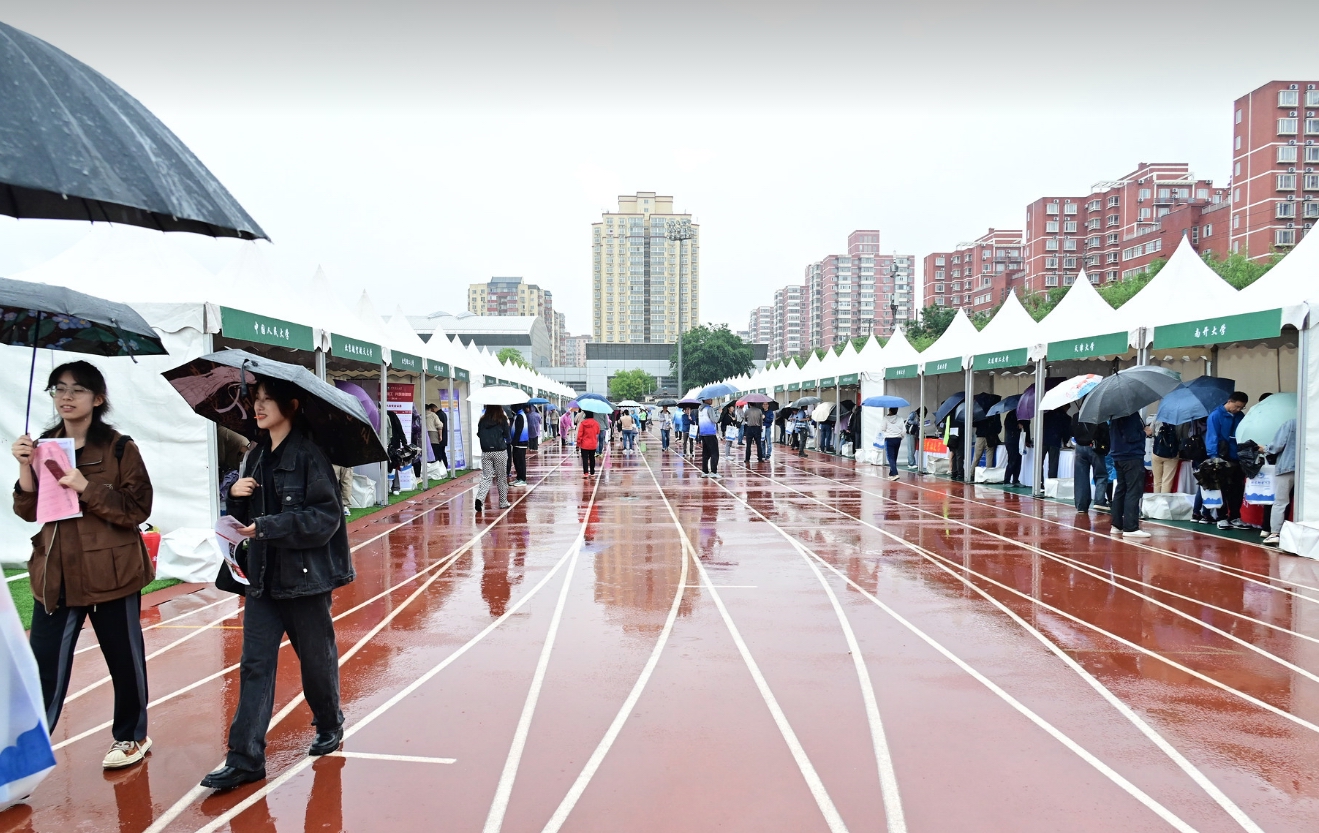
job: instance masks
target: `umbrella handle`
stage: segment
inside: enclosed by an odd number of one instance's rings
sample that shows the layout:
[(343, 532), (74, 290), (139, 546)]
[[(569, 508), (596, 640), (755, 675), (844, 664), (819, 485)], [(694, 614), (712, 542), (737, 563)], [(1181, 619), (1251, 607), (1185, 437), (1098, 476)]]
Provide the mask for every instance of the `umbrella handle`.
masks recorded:
[(24, 436), (30, 435), (30, 412), (35, 375), (35, 365), (38, 347), (37, 342), (42, 315), (42, 311), (37, 309), (37, 321), (33, 327), (31, 340), (33, 349), (30, 367), (29, 382), (25, 412), (25, 423)]

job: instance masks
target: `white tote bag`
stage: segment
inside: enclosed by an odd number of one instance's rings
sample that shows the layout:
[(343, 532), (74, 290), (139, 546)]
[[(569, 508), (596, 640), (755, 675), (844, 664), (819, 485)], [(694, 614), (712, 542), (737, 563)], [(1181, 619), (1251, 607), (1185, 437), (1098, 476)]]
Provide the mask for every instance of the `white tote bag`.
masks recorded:
[(6, 807), (29, 795), (54, 767), (56, 763), (49, 738), (37, 665), (26, 638), (11, 595), (7, 591), (0, 595), (0, 638), (3, 642), (3, 655), (0, 659), (0, 702), (5, 708), (0, 714), (0, 744), (6, 764), (0, 771), (0, 807)]
[(1245, 486), (1244, 499), (1246, 503), (1257, 505), (1272, 505), (1275, 501), (1275, 492), (1274, 475), (1276, 468), (1272, 465), (1264, 465), (1256, 476), (1247, 480)]
[(1224, 504), (1221, 490), (1216, 490), (1202, 489), (1201, 492), (1203, 507), (1207, 509), (1220, 509)]

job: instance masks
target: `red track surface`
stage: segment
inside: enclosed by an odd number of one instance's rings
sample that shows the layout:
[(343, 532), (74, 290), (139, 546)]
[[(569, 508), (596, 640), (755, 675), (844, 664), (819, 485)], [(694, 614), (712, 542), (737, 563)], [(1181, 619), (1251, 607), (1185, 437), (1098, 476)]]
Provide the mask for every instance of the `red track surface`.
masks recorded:
[(25, 806), (0, 813), (0, 830), (194, 830), (938, 831), (1314, 831), (1319, 816), (1319, 565), (1210, 535), (1157, 526), (1143, 546), (1110, 539), (1106, 515), (1088, 518), (1060, 504), (910, 475), (890, 484), (873, 467), (780, 452), (770, 464), (724, 466), (723, 481), (699, 479), (699, 464), (652, 450), (646, 455), (610, 457), (597, 484), (555, 450), (533, 457), (531, 485), (507, 513), (473, 513), (470, 478), (361, 522), (351, 531), (359, 580), (335, 595), (348, 738), (343, 756), (307, 759), (312, 734), (291, 649), (283, 649), (267, 781), (218, 796), (193, 788), (222, 758), (236, 695), (241, 636), (239, 600), (211, 589), (175, 598), (147, 612), (153, 752), (143, 767), (103, 774), (112, 696), (95, 649), (79, 654), (64, 716), (56, 734), (58, 767)]

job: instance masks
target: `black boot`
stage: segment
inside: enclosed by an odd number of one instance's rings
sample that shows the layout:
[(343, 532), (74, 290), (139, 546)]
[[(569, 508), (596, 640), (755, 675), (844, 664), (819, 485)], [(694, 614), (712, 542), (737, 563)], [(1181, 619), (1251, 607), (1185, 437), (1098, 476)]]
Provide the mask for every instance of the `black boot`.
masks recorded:
[(344, 733), (342, 726), (329, 731), (318, 731), (315, 739), (308, 752), (308, 756), (322, 756), (337, 751), (342, 744)]
[(266, 773), (264, 767), (258, 770), (247, 770), (229, 766), (225, 766), (210, 773), (201, 781), (200, 786), (226, 792), (244, 784), (266, 779)]

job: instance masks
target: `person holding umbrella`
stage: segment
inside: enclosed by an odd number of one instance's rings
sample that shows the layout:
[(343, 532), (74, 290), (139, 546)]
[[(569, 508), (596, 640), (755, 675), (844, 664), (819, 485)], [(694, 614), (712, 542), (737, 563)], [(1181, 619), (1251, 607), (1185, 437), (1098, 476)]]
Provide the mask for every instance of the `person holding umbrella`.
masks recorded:
[[(150, 516), (154, 491), (137, 445), (104, 421), (110, 407), (104, 375), (89, 362), (77, 361), (55, 367), (46, 384), (61, 420), (42, 434), (42, 438), (72, 438), (76, 452), (72, 465), (63, 467), (47, 458), (45, 465), (61, 487), (77, 492), (82, 516), (45, 522), (36, 537), (28, 571), (36, 608), (32, 620), (30, 644), (37, 661), (48, 727), (53, 730), (60, 717), (73, 664), (76, 645), (85, 620), (90, 617), (116, 693), (111, 729), (114, 740), (102, 766), (113, 770), (139, 763), (153, 745), (147, 734), (148, 686), (141, 621), (141, 590), (154, 579), (154, 571), (137, 527)], [(13, 503), (15, 513), (26, 522), (38, 520), (39, 477), (34, 468), (35, 445), (27, 434), (13, 442), (12, 452), (20, 467)], [(339, 516), (336, 493), (334, 515)]]
[(713, 406), (713, 398), (704, 400), (698, 412), (697, 424), (698, 432), (701, 440), (702, 456), (702, 476), (717, 479), (721, 479), (717, 472), (719, 457), (718, 416)]
[(305, 391), (291, 381), (258, 376), (251, 404), (260, 435), (256, 447), (246, 456), (241, 477), (229, 490), (229, 513), (244, 526), (238, 532), (248, 539), (242, 651), (238, 703), (229, 732), (226, 765), (208, 774), (200, 785), (222, 791), (265, 778), (266, 735), (271, 718), (280, 644), (287, 633), (300, 663), (303, 689), (317, 734), (307, 753), (316, 757), (337, 751), (343, 739), (337, 644), (331, 611), (332, 591), (355, 579), (344, 517), (339, 508), (338, 486), (329, 457), (316, 441), (304, 409)]
[(583, 477), (595, 477), (595, 458), (599, 448), (601, 432), (600, 423), (593, 418), (587, 418), (582, 420), (577, 430), (576, 441), (581, 456), (583, 468)]
[(744, 465), (749, 465), (753, 445), (755, 448), (758, 463), (766, 460), (763, 433), (765, 422), (765, 414), (760, 403), (749, 403), (746, 407), (743, 421), (745, 434)]
[(1111, 535), (1135, 539), (1151, 537), (1150, 533), (1139, 528), (1141, 498), (1143, 493), (1145, 469), (1144, 463), (1145, 440), (1149, 430), (1139, 412), (1111, 419), (1109, 423), (1110, 455), (1118, 474), (1111, 505)]
[(482, 452), (482, 476), (476, 492), (475, 507), (477, 512), (483, 511), (483, 503), (489, 494), (493, 483), (497, 490), (500, 509), (509, 507), (508, 489), (509, 424), (503, 406), (491, 404), (485, 406), (484, 412), (477, 425), (477, 436)]
[(891, 407), (886, 410), (880, 426), (880, 436), (883, 441), (889, 468), (887, 479), (891, 481), (899, 480), (898, 465), (898, 458), (906, 427), (903, 419), (898, 416), (899, 408)]
[(527, 472), (527, 452), (532, 434), (531, 422), (523, 403), (513, 404), (514, 415), (511, 423), (510, 434), (511, 457), (506, 474), (506, 478), (511, 470), (516, 470), (516, 478), (508, 485), (517, 486), (527, 486), (526, 478)]
[(559, 418), (559, 436), (561, 449), (566, 449), (567, 445), (570, 444), (574, 429), (574, 414), (577, 409), (570, 409), (564, 411)]
[(674, 419), (667, 406), (660, 410), (660, 421), (661, 451), (669, 451)]
[(798, 456), (803, 458), (807, 456), (806, 449), (810, 434), (810, 417), (805, 407), (799, 407), (792, 418), (795, 437), (797, 442)]

